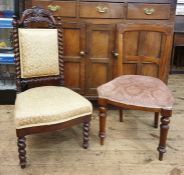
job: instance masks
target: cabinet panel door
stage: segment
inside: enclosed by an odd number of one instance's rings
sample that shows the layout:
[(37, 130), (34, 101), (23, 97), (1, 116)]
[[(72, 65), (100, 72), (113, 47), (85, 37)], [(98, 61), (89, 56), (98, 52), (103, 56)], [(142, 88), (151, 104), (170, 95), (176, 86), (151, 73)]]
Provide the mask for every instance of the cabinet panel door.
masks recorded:
[(93, 96), (97, 94), (96, 92), (96, 88), (100, 85), (107, 82), (112, 79), (113, 58), (112, 53), (114, 45), (114, 38), (115, 40), (114, 34), (115, 36), (114, 29), (114, 25), (104, 25), (90, 24), (89, 26), (88, 24), (87, 35), (87, 43), (88, 57), (86, 60), (86, 83), (85, 88), (86, 86), (85, 94), (88, 96)]
[(172, 42), (172, 26), (168, 26), (159, 24), (155, 25), (151, 24), (119, 24), (118, 27), (118, 50), (119, 54), (118, 61), (118, 66), (117, 64), (119, 74), (138, 74), (155, 77), (159, 78), (164, 81), (167, 81), (168, 70), (169, 66), (171, 50)]
[(64, 72), (65, 82), (65, 86), (70, 88), (80, 93), (80, 94), (84, 94), (84, 86), (85, 76), (84, 78), (85, 60), (84, 55), (80, 56), (80, 54), (82, 50), (85, 54), (86, 48), (85, 49), (86, 43), (86, 41), (85, 43), (86, 37), (86, 25), (83, 23), (72, 23), (67, 22), (63, 23), (63, 27), (64, 47)]

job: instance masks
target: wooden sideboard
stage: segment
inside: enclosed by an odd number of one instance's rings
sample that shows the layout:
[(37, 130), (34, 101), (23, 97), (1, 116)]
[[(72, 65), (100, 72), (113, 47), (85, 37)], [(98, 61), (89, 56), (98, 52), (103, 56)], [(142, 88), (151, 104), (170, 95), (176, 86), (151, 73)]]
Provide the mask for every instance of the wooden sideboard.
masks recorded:
[[(167, 48), (169, 52), (164, 71), (164, 81), (167, 81), (167, 77), (169, 69), (170, 55), (172, 44), (172, 40), (164, 40), (164, 36), (162, 32), (158, 33), (156, 29), (158, 24), (166, 28), (173, 29), (175, 12), (176, 0), (96, 0), (74, 1), (36, 0), (25, 0), (25, 7), (40, 6), (52, 11), (54, 16), (59, 19), (60, 16), (63, 22), (64, 34), (64, 48), (65, 78), (65, 85), (70, 88), (92, 99), (97, 97), (96, 87), (104, 83), (121, 74), (140, 74), (158, 77), (158, 73), (159, 65), (155, 64), (155, 62), (150, 62), (150, 60), (143, 60), (141, 64), (139, 59), (128, 60), (128, 56), (133, 54), (137, 56), (143, 56), (158, 58), (159, 60), (159, 55), (162, 54), (162, 43), (166, 42)], [(126, 39), (122, 42), (126, 42), (127, 46), (125, 52), (124, 59), (120, 58), (118, 50), (121, 41), (118, 41), (118, 32), (117, 28), (118, 24), (126, 24), (127, 29), (129, 25), (136, 24), (141, 26), (145, 24), (153, 26), (151, 31), (144, 28), (140, 31), (134, 31), (130, 32), (125, 35)], [(123, 70), (118, 69), (118, 64), (123, 64), (124, 69)], [(173, 32), (171, 32), (170, 34), (172, 39)]]

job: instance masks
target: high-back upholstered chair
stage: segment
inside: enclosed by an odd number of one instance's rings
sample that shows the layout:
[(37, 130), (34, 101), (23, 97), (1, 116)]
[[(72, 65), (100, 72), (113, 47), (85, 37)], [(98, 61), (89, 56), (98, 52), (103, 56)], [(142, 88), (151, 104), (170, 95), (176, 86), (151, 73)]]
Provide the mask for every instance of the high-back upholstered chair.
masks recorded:
[[(64, 81), (63, 73), (64, 69), (63, 64), (63, 53), (62, 30), (62, 24), (56, 24), (55, 20), (49, 11), (34, 6), (32, 9), (28, 9), (23, 12), (21, 20), (17, 21), (14, 16), (13, 25), (14, 49), (16, 64), (16, 80), (18, 93), (16, 98), (15, 107), (15, 116), (16, 132), (18, 139), (18, 149), (21, 168), (26, 166), (25, 136), (28, 135), (38, 133), (49, 132), (70, 127), (77, 124), (83, 123), (83, 147), (88, 148), (88, 138), (89, 124), (92, 112), (92, 105), (88, 100), (75, 92), (67, 88), (61, 86)], [(47, 25), (47, 28), (38, 28), (40, 26)], [(33, 29), (33, 23), (38, 27)], [(43, 25), (39, 25), (40, 23), (44, 23)], [(32, 29), (28, 27), (32, 25)]]
[[(100, 125), (99, 137), (102, 145), (104, 144), (105, 133), (106, 115), (106, 108), (107, 104), (115, 105), (120, 108), (120, 121), (123, 121), (123, 113), (122, 109), (128, 109), (141, 110), (146, 111), (155, 112), (155, 122), (154, 126), (157, 128), (158, 124), (159, 112), (162, 115), (160, 129), (160, 142), (158, 147), (159, 155), (159, 160), (163, 160), (163, 155), (166, 151), (166, 140), (169, 127), (170, 118), (172, 113), (173, 98), (170, 91), (163, 81), (165, 81), (167, 74), (166, 65), (169, 64), (169, 55), (171, 46), (167, 43), (171, 43), (172, 34), (172, 28), (166, 26), (164, 27), (159, 25), (155, 27), (152, 25), (146, 24), (142, 25), (136, 24), (130, 24), (126, 25), (120, 24), (118, 26), (118, 42), (119, 46), (118, 51), (119, 55), (118, 60), (118, 72), (120, 76), (109, 82), (100, 86), (97, 90), (99, 95)], [(138, 75), (125, 75), (124, 64), (129, 64), (130, 68), (137, 64), (136, 74), (144, 74), (144, 66), (148, 66), (152, 65), (158, 68), (156, 75), (157, 78), (152, 77), (148, 76)], [(137, 40), (134, 42), (131, 41), (131, 35), (137, 35)], [(162, 44), (158, 45), (155, 45), (156, 39), (160, 39)], [(147, 47), (147, 50), (141, 50), (141, 48), (144, 48)], [(144, 36), (144, 40), (140, 40), (142, 36)], [(124, 44), (128, 42), (128, 46)], [(140, 46), (142, 45), (147, 45), (144, 47)], [(129, 51), (129, 46), (131, 48)]]

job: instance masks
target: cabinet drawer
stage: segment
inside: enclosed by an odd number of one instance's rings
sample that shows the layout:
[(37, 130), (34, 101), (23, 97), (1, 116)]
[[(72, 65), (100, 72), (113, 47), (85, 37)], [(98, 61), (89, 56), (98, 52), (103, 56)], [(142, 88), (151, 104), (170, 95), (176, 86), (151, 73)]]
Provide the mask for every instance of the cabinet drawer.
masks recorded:
[(170, 4), (152, 4), (134, 3), (129, 3), (128, 5), (127, 14), (127, 18), (130, 19), (169, 19), (170, 17)]
[(39, 6), (41, 7), (49, 10), (52, 11), (53, 15), (56, 16), (71, 17), (75, 17), (76, 15), (76, 2), (74, 1), (57, 1), (41, 0), (33, 0), (32, 3), (33, 6)]
[(122, 3), (114, 3), (92, 2), (81, 2), (80, 5), (80, 11), (79, 13), (80, 17), (85, 18), (123, 18), (124, 16), (124, 4)]

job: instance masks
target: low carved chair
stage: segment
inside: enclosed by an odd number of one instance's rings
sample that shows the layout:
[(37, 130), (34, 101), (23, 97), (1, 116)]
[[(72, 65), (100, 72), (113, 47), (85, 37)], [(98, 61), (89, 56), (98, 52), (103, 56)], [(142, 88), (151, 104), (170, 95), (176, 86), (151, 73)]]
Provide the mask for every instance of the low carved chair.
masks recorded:
[[(169, 126), (170, 119), (172, 112), (172, 107), (174, 100), (172, 95), (170, 91), (164, 82), (162, 82), (166, 80), (167, 65), (169, 64), (169, 57), (171, 46), (167, 43), (171, 43), (172, 35), (172, 29), (166, 26), (164, 27), (159, 25), (155, 28), (147, 24), (143, 25), (133, 24), (126, 25), (120, 24), (118, 26), (118, 40), (119, 44), (118, 53), (118, 66), (119, 76), (111, 81), (98, 87), (97, 89), (99, 98), (98, 102), (99, 104), (100, 130), (99, 132), (100, 142), (103, 146), (106, 134), (105, 130), (106, 120), (106, 108), (108, 104), (116, 106), (120, 109), (120, 122), (124, 121), (123, 120), (123, 109), (127, 109), (147, 111), (155, 113), (155, 118), (154, 125), (156, 129), (158, 126), (159, 112), (162, 115), (160, 129), (160, 140), (158, 148), (159, 154), (159, 160), (163, 160), (163, 155), (166, 151), (166, 142)], [(158, 68), (157, 78), (150, 76), (145, 76), (142, 68), (146, 65), (152, 65)], [(124, 64), (137, 65), (136, 75), (121, 75), (126, 74)], [(155, 34), (158, 40), (159, 38), (162, 42), (161, 46), (155, 45)], [(133, 43), (131, 41), (131, 35), (137, 35), (137, 41)], [(142, 50), (141, 44), (146, 44), (147, 50)], [(146, 52), (152, 49), (151, 55)], [(141, 40), (142, 35), (145, 40)], [(131, 52), (129, 52), (129, 47), (131, 47)], [(128, 42), (128, 46), (124, 44)], [(132, 52), (132, 48), (133, 48), (135, 52)], [(152, 50), (157, 48), (159, 50)], [(143, 31), (146, 29), (148, 31)], [(147, 40), (151, 42), (145, 41)], [(149, 54), (146, 56), (145, 54)], [(154, 54), (156, 55), (154, 58)], [(140, 40), (143, 42), (138, 41)]]
[(15, 112), (14, 112), (16, 128), (16, 132), (18, 139), (18, 148), (20, 164), (21, 168), (25, 168), (26, 166), (25, 136), (27, 135), (39, 133), (50, 132), (71, 127), (78, 124), (83, 123), (83, 147), (88, 148), (88, 140), (89, 124), (91, 119), (92, 109), (91, 103), (86, 99), (77, 93), (67, 88), (62, 86), (64, 83), (64, 78), (63, 71), (64, 71), (63, 58), (62, 23), (55, 20), (49, 11), (36, 7), (24, 11), (20, 20), (16, 20), (14, 16), (13, 25), (13, 38), (16, 67), (16, 73), (17, 95), (15, 105)]

